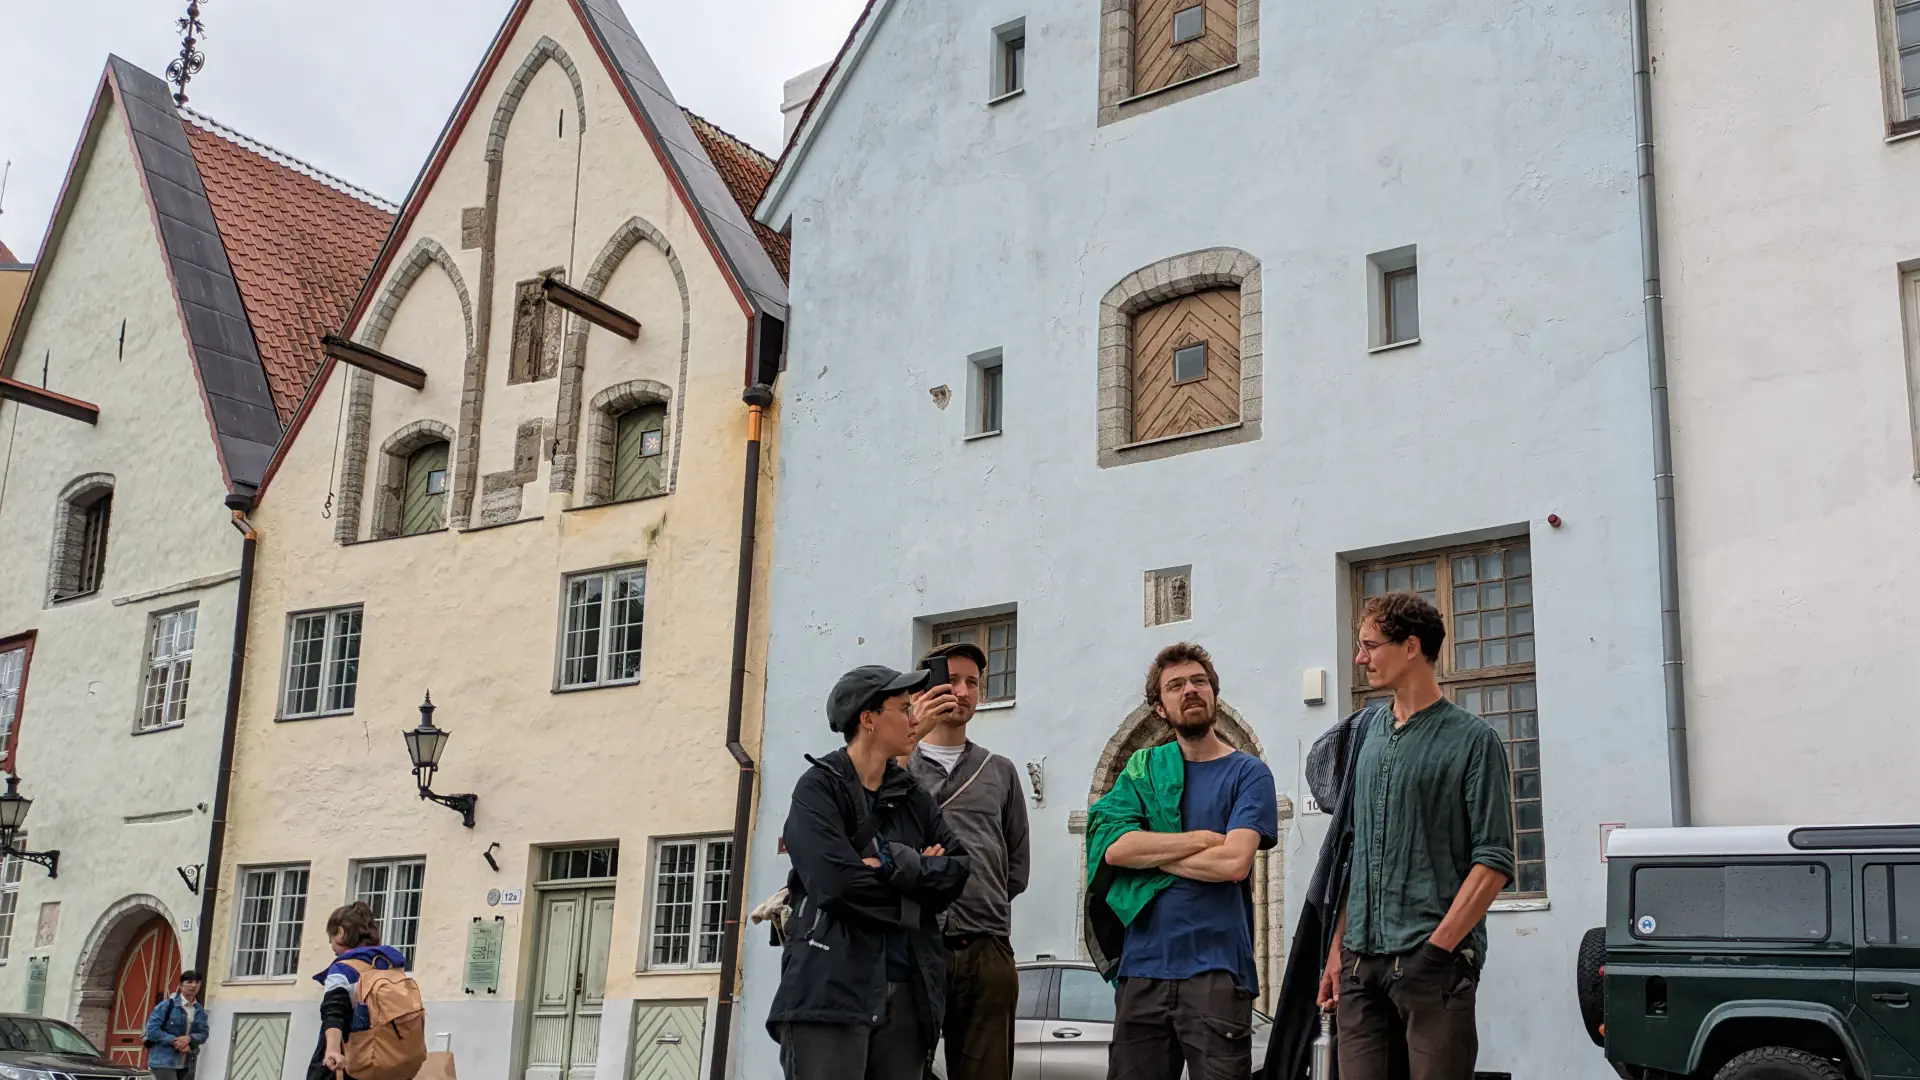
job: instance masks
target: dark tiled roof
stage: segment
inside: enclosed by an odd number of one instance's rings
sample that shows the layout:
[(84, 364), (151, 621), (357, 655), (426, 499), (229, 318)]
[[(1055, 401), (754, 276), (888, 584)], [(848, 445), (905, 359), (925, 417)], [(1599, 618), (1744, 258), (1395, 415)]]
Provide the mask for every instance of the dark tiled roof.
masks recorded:
[(163, 81), (118, 57), (111, 57), (108, 68), (131, 130), (134, 151), (158, 226), (159, 236), (214, 430), (223, 470), (233, 488), (257, 489), (282, 430), (245, 306), (180, 116)]
[(324, 358), (320, 338), (340, 328), (395, 218), (392, 205), (188, 110), (187, 136), (251, 325), (279, 423), (285, 427)]
[(669, 91), (664, 80), (616, 0), (572, 0), (612, 66), (618, 82), (639, 117), (663, 151), (668, 170), (686, 193), (732, 280), (744, 291), (755, 309), (784, 321), (787, 317), (787, 284), (741, 210), (738, 200)]
[(773, 175), (773, 161), (751, 146), (689, 110), (683, 110), (693, 131), (702, 144), (783, 280), (789, 276), (790, 239), (753, 219), (754, 211)]

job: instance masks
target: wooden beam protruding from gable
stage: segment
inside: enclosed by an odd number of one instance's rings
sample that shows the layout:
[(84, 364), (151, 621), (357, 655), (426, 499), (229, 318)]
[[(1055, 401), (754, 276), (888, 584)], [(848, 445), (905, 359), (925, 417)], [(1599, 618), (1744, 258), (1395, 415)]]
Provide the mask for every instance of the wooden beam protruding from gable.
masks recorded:
[(98, 424), (99, 408), (94, 404), (6, 378), (0, 378), (0, 399), (11, 400), (23, 405), (93, 425)]
[(543, 280), (546, 301), (553, 304), (630, 341), (637, 339), (641, 326), (639, 321), (602, 301), (549, 276)]
[(332, 335), (326, 335), (321, 339), (326, 355), (336, 361), (393, 381), (417, 391), (424, 388), (428, 372), (421, 368), (360, 344)]

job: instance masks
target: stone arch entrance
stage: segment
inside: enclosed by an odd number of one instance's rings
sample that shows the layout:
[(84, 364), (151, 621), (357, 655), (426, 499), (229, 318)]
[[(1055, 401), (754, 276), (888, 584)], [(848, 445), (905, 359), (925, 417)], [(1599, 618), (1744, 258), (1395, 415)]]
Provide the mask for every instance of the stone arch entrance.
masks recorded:
[(75, 968), (71, 1014), (75, 1025), (118, 1063), (144, 1066), (147, 1057), (137, 1027), (143, 1027), (146, 1013), (173, 984), (181, 969), (180, 950), (173, 931), (171, 914), (163, 902), (149, 894), (125, 897), (103, 912), (90, 932)]
[[(1293, 813), (1291, 801), (1284, 795), (1277, 796), (1281, 844), (1257, 854), (1249, 882), (1253, 897), (1256, 965), (1261, 986), (1255, 1005), (1270, 1014), (1285, 960), (1284, 907), (1285, 835)], [(1126, 717), (1107, 744), (1095, 766), (1087, 803), (1089, 807), (1111, 789), (1133, 753), (1173, 740), (1173, 728), (1148, 705), (1142, 704)], [(1266, 761), (1261, 742), (1242, 716), (1225, 701), (1220, 701), (1216, 731), (1225, 742), (1237, 749)], [(1080, 880), (1083, 895), (1086, 876), (1083, 871)], [(1084, 903), (1079, 917), (1084, 921)]]

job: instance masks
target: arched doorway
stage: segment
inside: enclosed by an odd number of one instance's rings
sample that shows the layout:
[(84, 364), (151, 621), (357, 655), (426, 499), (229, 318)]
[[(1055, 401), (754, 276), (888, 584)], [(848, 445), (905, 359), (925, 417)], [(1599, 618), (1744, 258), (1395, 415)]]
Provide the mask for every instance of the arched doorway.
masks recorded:
[[(1249, 881), (1253, 897), (1256, 964), (1261, 985), (1256, 1005), (1269, 1012), (1284, 965), (1284, 847), (1287, 824), (1293, 816), (1292, 802), (1284, 795), (1277, 796), (1281, 844), (1258, 854)], [(1133, 753), (1173, 740), (1173, 728), (1148, 705), (1143, 704), (1126, 717), (1104, 749), (1094, 769), (1087, 805), (1091, 806), (1111, 789)], [(1264, 750), (1251, 728), (1236, 710), (1221, 700), (1215, 733), (1236, 749), (1265, 760)], [(1080, 883), (1083, 894), (1086, 877), (1083, 866)], [(1084, 904), (1080, 904), (1081, 917), (1084, 921)]]
[(116, 975), (107, 1043), (108, 1056), (117, 1064), (143, 1068), (147, 1065), (147, 1050), (144, 1044), (145, 1022), (154, 1005), (172, 990), (181, 970), (181, 958), (169, 920), (155, 916), (141, 926), (121, 957)]

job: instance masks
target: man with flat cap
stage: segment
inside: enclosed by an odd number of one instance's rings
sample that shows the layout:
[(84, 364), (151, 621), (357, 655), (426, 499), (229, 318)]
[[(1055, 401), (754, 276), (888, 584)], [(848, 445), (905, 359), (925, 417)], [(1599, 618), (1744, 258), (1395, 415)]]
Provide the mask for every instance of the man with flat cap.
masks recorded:
[(916, 731), (910, 696), (926, 687), (929, 671), (905, 674), (875, 664), (854, 669), (840, 679), (828, 697), (828, 724), (846, 740), (846, 747), (816, 759), (796, 784), (782, 838), (791, 863), (782, 975), (768, 1019), (769, 1033), (779, 1042), (785, 1080), (920, 1080), (926, 1074), (944, 1017), (946, 960), (936, 916), (959, 896), (969, 876), (969, 862), (961, 843), (943, 821), (935, 800), (895, 759), (912, 752)]

